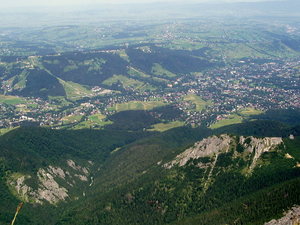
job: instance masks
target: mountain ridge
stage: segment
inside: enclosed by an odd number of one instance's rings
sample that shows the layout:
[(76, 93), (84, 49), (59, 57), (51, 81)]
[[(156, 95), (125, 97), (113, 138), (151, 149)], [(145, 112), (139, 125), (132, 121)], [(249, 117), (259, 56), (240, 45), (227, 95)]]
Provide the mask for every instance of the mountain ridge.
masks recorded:
[[(30, 140), (25, 146), (29, 144), (32, 150), (48, 139), (56, 142), (73, 143), (72, 137), (80, 133), (82, 138), (78, 143), (84, 141), (80, 146), (84, 147), (87, 140), (94, 142), (99, 138), (98, 143), (81, 155), (71, 151), (65, 156), (60, 156), (61, 162), (44, 161), (44, 163), (37, 163), (33, 161), (21, 170), (14, 166), (14, 160), (9, 161), (7, 156), (2, 157), (1, 165), (4, 170), (4, 185), (11, 196), (25, 200), (21, 190), (38, 190), (31, 193), (43, 193), (47, 200), (42, 200), (42, 205), (31, 197), (25, 205), (24, 213), (31, 218), (21, 216), (20, 220), (26, 224), (26, 219), (31, 224), (38, 224), (39, 216), (31, 214), (37, 209), (42, 211), (47, 210), (54, 215), (51, 224), (80, 224), (84, 223), (119, 224), (118, 219), (122, 220), (124, 224), (136, 224), (135, 216), (127, 210), (140, 214), (139, 218), (146, 224), (145, 216), (149, 213), (158, 224), (163, 224), (186, 218), (192, 215), (184, 211), (180, 218), (167, 209), (174, 204), (174, 212), (180, 209), (175, 201), (182, 201), (191, 206), (190, 201), (183, 196), (190, 192), (192, 186), (195, 191), (192, 198), (196, 199), (203, 196), (198, 200), (211, 202), (207, 209), (196, 210), (198, 206), (192, 210), (195, 214), (217, 207), (217, 202), (223, 202), (226, 195), (220, 197), (219, 183), (225, 182), (226, 186), (236, 189), (236, 193), (226, 189), (230, 194), (225, 199), (229, 202), (238, 197), (242, 198), (247, 193), (255, 193), (262, 189), (285, 182), (298, 176), (297, 161), (300, 161), (299, 154), (297, 153), (299, 138), (294, 136), (295, 140), (290, 139), (237, 136), (221, 134), (217, 130), (213, 132), (206, 128), (177, 128), (161, 133), (150, 133), (146, 134), (112, 130), (97, 131), (89, 130), (70, 131), (66, 130), (51, 130), (43, 128), (24, 127), (0, 136), (0, 145), (2, 149), (9, 149), (14, 152), (14, 145), (7, 145), (11, 139)], [(175, 164), (172, 168), (167, 169), (164, 165), (169, 163), (185, 151), (188, 151), (198, 144), (213, 139), (219, 140), (228, 139), (228, 146), (220, 151), (208, 153), (201, 158), (196, 157), (185, 160), (185, 164), (180, 167)], [(120, 145), (115, 145), (113, 141), (104, 145), (105, 154), (95, 151), (106, 138), (113, 136), (118, 137)], [(39, 135), (43, 135), (48, 132), (47, 138), (38, 141), (31, 140), (34, 136), (38, 139)], [(281, 144), (279, 149), (274, 148), (271, 139), (280, 144), (282, 139), (285, 147)], [(257, 121), (251, 123), (255, 134), (255, 129), (260, 130)], [(43, 183), (53, 183), (48, 187), (54, 187), (47, 190), (43, 189)], [(286, 128), (281, 131), (284, 136), (289, 133)], [(241, 185), (249, 192), (238, 190)], [(15, 159), (21, 160), (23, 156), (18, 154)], [(253, 153), (260, 149), (259, 157)], [(65, 139), (55, 139), (57, 134)], [(62, 187), (69, 191), (62, 194)], [(175, 190), (179, 197), (172, 197)], [(27, 133), (33, 137), (24, 139)], [(262, 148), (253, 147), (265, 143)], [(123, 132), (124, 140), (119, 138)], [(63, 209), (59, 214), (56, 209)], [(278, 134), (278, 128), (273, 134)], [(57, 144), (50, 148), (61, 146)], [(220, 199), (216, 202), (210, 199)], [(86, 204), (90, 207), (87, 212)], [(233, 130), (230, 125), (228, 131)], [(68, 201), (61, 201), (64, 197)], [(265, 121), (260, 122), (265, 126)], [(221, 132), (226, 132), (224, 127)], [(144, 213), (139, 211), (144, 208)], [(251, 150), (245, 150), (251, 146)], [(95, 161), (95, 155), (99, 160)], [(106, 208), (103, 212), (102, 207)]]

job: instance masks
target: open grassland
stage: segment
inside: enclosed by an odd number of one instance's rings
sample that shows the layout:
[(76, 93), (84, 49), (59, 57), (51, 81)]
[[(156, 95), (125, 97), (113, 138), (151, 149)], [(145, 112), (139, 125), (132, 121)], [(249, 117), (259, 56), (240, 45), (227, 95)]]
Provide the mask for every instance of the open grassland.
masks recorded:
[(49, 104), (49, 109), (51, 109), (53, 111), (60, 111), (61, 109), (62, 108), (68, 106), (70, 106), (71, 103), (65, 99), (66, 100), (60, 100), (56, 101), (59, 103), (54, 102), (51, 104)]
[(132, 79), (122, 75), (114, 75), (114, 76), (102, 82), (105, 85), (112, 86), (114, 84), (119, 82), (122, 83), (122, 84), (124, 88), (127, 87), (137, 88), (142, 86), (143, 84), (142, 82)]
[(228, 117), (224, 119), (219, 120), (215, 123), (210, 126), (210, 128), (215, 129), (225, 126), (235, 124), (242, 123), (243, 119), (242, 117), (236, 114), (230, 114), (232, 115), (228, 115)]
[(258, 115), (263, 113), (263, 111), (255, 109), (256, 108), (252, 108), (248, 107), (250, 108), (245, 108), (238, 111), (238, 114), (242, 116), (248, 117), (249, 116)]
[(264, 46), (264, 45), (257, 43), (259, 44), (247, 43), (227, 43), (229, 44), (221, 45), (216, 45), (215, 48), (216, 51), (225, 56), (229, 59), (238, 59), (251, 57), (252, 58), (262, 58), (283, 57), (293, 57), (297, 56), (297, 53), (290, 49), (285, 46), (286, 45), (281, 44), (277, 46), (269, 45)]
[(158, 82), (164, 84), (170, 83), (169, 82), (169, 81), (165, 79), (157, 77), (152, 77), (153, 81)]
[(92, 128), (100, 128), (104, 126), (112, 123), (111, 121), (105, 120), (106, 118), (106, 116), (102, 114), (96, 114), (89, 116), (83, 121), (71, 128), (73, 129), (77, 129)]
[(146, 102), (140, 101), (129, 101), (131, 102), (117, 104), (109, 109), (110, 110), (117, 111), (117, 112), (129, 110), (151, 110), (156, 107), (160, 107), (166, 105), (164, 102), (160, 101), (150, 101)]
[(11, 84), (14, 83), (15, 79), (17, 79), (17, 83), (14, 84), (13, 87), (14, 90), (20, 90), (26, 87), (26, 82), (27, 76), (29, 72), (28, 72), (24, 70), (20, 74), (15, 77), (14, 77), (7, 81)]
[(180, 121), (174, 121), (172, 122), (166, 123), (162, 123), (154, 124), (151, 129), (146, 129), (149, 131), (154, 131), (163, 132), (171, 129), (174, 128), (182, 126), (184, 126), (184, 122)]
[(210, 101), (205, 101), (199, 96), (193, 94), (189, 94), (189, 95), (184, 96), (183, 100), (186, 101), (188, 101), (194, 104), (195, 104), (195, 110), (197, 111), (201, 111), (206, 108), (206, 106), (214, 104)]
[(24, 98), (19, 97), (15, 96), (1, 95), (0, 96), (0, 103), (8, 104), (13, 105), (22, 104), (26, 102)]
[(221, 45), (217, 46), (217, 51), (218, 51), (230, 59), (238, 59), (246, 57), (267, 57), (266, 55), (261, 52), (259, 52), (252, 48), (244, 44), (239, 44), (233, 43), (235, 44), (229, 43), (231, 44)]
[(169, 71), (164, 68), (159, 64), (158, 63), (154, 63), (154, 64), (152, 68), (152, 73), (158, 76), (167, 77), (172, 78), (177, 76), (177, 75)]
[(128, 72), (130, 75), (139, 77), (148, 78), (151, 76), (149, 75), (148, 75), (141, 71), (135, 68), (131, 67), (130, 67)]
[(61, 84), (62, 84), (64, 88), (68, 99), (74, 100), (79, 99), (83, 97), (90, 96), (92, 95), (92, 91), (91, 91), (83, 86), (79, 84), (69, 81), (64, 81), (60, 79), (59, 80)]
[(156, 89), (149, 84), (133, 79), (127, 77), (122, 75), (114, 75), (114, 76), (102, 82), (103, 84), (108, 86), (112, 86), (113, 84), (120, 83), (122, 84), (124, 89), (131, 89), (139, 91), (151, 90), (155, 90)]
[(90, 116), (89, 115), (88, 120), (94, 123), (98, 123), (103, 121), (106, 117), (105, 115), (101, 114), (95, 114)]
[(49, 100), (51, 100), (53, 103), (49, 105), (49, 106), (53, 108), (53, 110), (56, 110), (61, 107), (65, 106), (69, 106), (71, 103), (71, 102), (67, 100), (64, 96), (48, 96)]
[(175, 40), (170, 43), (162, 45), (166, 48), (177, 50), (196, 50), (201, 48), (206, 47), (206, 45), (202, 43), (197, 42), (189, 40)]
[(63, 118), (62, 119), (63, 123), (66, 124), (70, 124), (80, 122), (83, 116), (81, 115), (71, 115), (67, 116)]

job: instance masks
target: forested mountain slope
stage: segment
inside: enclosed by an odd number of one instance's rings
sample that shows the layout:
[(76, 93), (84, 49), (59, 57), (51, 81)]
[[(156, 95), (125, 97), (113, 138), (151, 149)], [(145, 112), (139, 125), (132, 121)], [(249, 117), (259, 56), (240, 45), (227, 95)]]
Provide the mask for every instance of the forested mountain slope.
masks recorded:
[[(229, 223), (237, 219), (237, 215), (222, 209), (228, 207), (237, 208), (237, 212), (242, 214), (240, 220), (251, 224), (265, 222), (281, 215), (282, 210), (299, 203), (296, 187), (299, 183), (299, 145), (299, 128), (271, 121), (255, 121), (212, 130), (202, 127), (197, 128), (179, 127), (162, 133), (141, 131), (126, 131), (107, 128), (103, 130), (53, 130), (46, 128), (22, 127), (0, 136), (1, 160), (1, 199), (8, 203), (0, 209), (3, 213), (0, 218), (5, 223), (9, 223), (19, 201), (26, 202), (18, 218), (19, 223), (24, 224), (158, 224), (177, 223), (198, 224), (203, 216), (208, 220), (202, 224), (216, 224), (222, 218)], [(275, 205), (271, 208), (262, 208), (269, 202)], [(240, 207), (241, 201), (249, 211), (243, 211)], [(266, 192), (270, 193), (269, 198), (264, 198)], [(215, 217), (213, 213), (218, 213), (221, 217)], [(282, 192), (284, 197), (285, 201), (282, 201)], [(247, 131), (245, 135), (241, 130)], [(50, 214), (52, 219), (47, 219)]]

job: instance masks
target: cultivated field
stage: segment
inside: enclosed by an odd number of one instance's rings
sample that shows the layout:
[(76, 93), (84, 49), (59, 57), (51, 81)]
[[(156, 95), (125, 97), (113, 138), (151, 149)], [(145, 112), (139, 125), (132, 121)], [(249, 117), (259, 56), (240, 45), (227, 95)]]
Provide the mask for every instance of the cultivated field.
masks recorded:
[(119, 112), (121, 111), (132, 110), (152, 110), (153, 108), (162, 106), (166, 105), (164, 102), (160, 101), (150, 101), (146, 102), (140, 101), (129, 101), (131, 102), (117, 104), (109, 109), (112, 110)]

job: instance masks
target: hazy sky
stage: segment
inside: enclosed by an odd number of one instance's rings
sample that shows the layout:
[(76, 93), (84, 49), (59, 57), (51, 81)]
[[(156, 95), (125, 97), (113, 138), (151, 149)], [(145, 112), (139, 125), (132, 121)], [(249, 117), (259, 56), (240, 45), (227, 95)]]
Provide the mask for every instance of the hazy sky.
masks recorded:
[(204, 2), (212, 2), (216, 3), (221, 2), (252, 2), (265, 1), (269, 1), (267, 0), (0, 0), (0, 8), (2, 7), (6, 8), (9, 7), (21, 7), (28, 6), (26, 7), (37, 6), (49, 6), (70, 5), (86, 5), (94, 3), (108, 3), (115, 4), (138, 3), (159, 2), (193, 2), (197, 3)]

